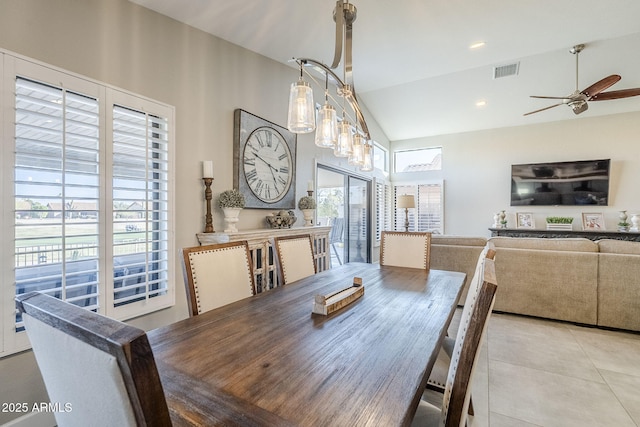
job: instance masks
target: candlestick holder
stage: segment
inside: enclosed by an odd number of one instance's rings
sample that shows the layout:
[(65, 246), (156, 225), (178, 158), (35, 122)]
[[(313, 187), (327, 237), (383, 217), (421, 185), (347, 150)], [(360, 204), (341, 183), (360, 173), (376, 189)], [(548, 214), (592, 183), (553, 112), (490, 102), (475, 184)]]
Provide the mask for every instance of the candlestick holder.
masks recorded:
[(309, 197), (312, 197), (314, 192), (313, 190), (307, 190), (307, 193)]
[(213, 225), (212, 209), (211, 207), (212, 193), (211, 186), (214, 178), (202, 178), (204, 182), (205, 186), (206, 213), (205, 218), (205, 226), (204, 233), (211, 233), (215, 232)]

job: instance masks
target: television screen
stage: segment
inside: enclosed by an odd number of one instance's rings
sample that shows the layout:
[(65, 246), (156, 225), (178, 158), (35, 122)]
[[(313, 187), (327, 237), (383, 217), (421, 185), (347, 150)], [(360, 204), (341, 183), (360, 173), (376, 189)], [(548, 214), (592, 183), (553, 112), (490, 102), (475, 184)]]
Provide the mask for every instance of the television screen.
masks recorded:
[(610, 159), (596, 160), (544, 163), (512, 165), (511, 178), (511, 206), (528, 205), (543, 205), (547, 206), (560, 205), (608, 205), (609, 185)]

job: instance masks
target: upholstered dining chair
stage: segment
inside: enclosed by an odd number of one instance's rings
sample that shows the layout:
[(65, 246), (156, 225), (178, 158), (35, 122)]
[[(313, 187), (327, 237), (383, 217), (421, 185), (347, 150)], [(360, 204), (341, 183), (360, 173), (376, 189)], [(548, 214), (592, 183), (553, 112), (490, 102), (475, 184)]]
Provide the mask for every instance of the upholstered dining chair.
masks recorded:
[[(461, 319), (466, 318), (476, 303), (480, 291), (484, 282), (488, 282), (497, 285), (495, 274), (495, 269), (494, 260), (496, 252), (492, 243), (488, 243), (483, 249), (478, 258), (474, 275), (470, 282), (468, 291), (462, 311)], [(447, 374), (450, 367), (452, 356), (456, 343), (456, 339), (450, 336), (446, 336), (443, 341), (442, 347), (435, 364), (432, 369), (428, 382), (427, 387), (433, 390), (444, 392), (446, 384)], [(469, 414), (473, 416), (473, 405), (470, 399), (469, 410)]]
[(218, 307), (228, 304), (255, 294), (255, 286), (251, 256), (247, 241), (234, 242), (192, 247), (182, 249), (182, 261), (190, 316), (194, 316)]
[(465, 427), (468, 416), (468, 409), (470, 401), (470, 386), (476, 366), (480, 349), (484, 338), (493, 307), (497, 288), (495, 284), (483, 281), (472, 309), (467, 312), (461, 320), (461, 324), (455, 342), (454, 355), (448, 371), (442, 407), (441, 409), (421, 399), (412, 422), (412, 427), (429, 427), (433, 426), (456, 427)]
[(300, 235), (298, 236), (290, 236), (274, 237), (274, 243), (277, 252), (278, 268), (280, 283), (285, 285), (292, 282), (316, 274), (316, 263), (314, 257), (311, 235)]
[(26, 331), (30, 341), (51, 402), (59, 402), (65, 406), (54, 414), (57, 424), (61, 426), (171, 426), (170, 415), (152, 351), (145, 332), (137, 328), (103, 316), (45, 294), (33, 292), (16, 296), (16, 305), (23, 317)]
[(380, 265), (394, 266), (414, 268), (429, 270), (430, 264), (431, 232), (408, 232), (382, 231), (381, 235), (380, 258)]

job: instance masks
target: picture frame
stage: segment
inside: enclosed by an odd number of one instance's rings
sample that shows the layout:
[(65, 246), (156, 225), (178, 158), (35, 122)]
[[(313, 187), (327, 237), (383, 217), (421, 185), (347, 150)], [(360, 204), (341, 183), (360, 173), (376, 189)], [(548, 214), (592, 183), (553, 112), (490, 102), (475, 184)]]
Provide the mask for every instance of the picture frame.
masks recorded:
[(523, 212), (517, 212), (516, 215), (516, 228), (521, 229), (535, 229), (535, 221), (533, 213)]
[(601, 231), (605, 230), (604, 216), (603, 213), (582, 213), (582, 222), (583, 230), (588, 231)]

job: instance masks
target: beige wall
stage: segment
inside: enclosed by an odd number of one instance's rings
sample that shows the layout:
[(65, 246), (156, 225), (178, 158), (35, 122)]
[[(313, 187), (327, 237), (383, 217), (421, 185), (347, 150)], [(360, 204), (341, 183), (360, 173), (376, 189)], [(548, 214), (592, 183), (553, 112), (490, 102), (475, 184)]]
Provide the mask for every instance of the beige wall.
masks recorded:
[[(241, 108), (278, 124), (285, 125), (289, 85), (297, 79), (298, 72), (292, 68), (216, 38), (124, 0), (0, 0), (0, 48), (175, 106), (176, 110), (176, 248), (197, 245), (195, 234), (203, 230), (205, 211), (201, 178), (201, 160), (214, 160), (215, 178), (213, 185), (214, 198), (223, 190), (232, 188), (233, 116), (235, 108)], [(0, 358), (0, 401), (40, 402), (46, 396), (31, 352)], [(314, 179), (313, 170), (316, 161), (349, 169), (345, 162), (337, 162), (328, 150), (315, 148), (311, 135), (302, 135), (298, 139), (296, 200), (306, 194), (307, 182)], [(176, 307), (130, 321), (134, 325), (148, 329), (171, 323), (188, 315), (180, 264), (175, 258)], [(243, 210), (239, 229), (263, 228), (264, 210)], [(388, 141), (375, 122), (368, 118), (373, 137), (387, 147)], [(222, 211), (214, 208), (214, 226), (216, 230), (223, 230)], [(14, 418), (16, 414), (0, 414), (0, 424)]]
[[(616, 230), (619, 211), (640, 212), (640, 201), (638, 189), (640, 178), (640, 112), (629, 113), (589, 118), (587, 113), (578, 119), (568, 112), (568, 120), (544, 124), (498, 129), (392, 142), (392, 149), (404, 149), (434, 146), (443, 146), (443, 171), (431, 174), (421, 172), (418, 177), (422, 179), (443, 179), (445, 190), (445, 234), (488, 236), (494, 213), (506, 209), (509, 226), (515, 226), (515, 212), (533, 212), (537, 228), (544, 228), (545, 216), (574, 216), (574, 229), (581, 229), (581, 212), (604, 212), (607, 230)], [(512, 164), (558, 161), (604, 159), (611, 158), (610, 206), (530, 206), (510, 207), (510, 168)], [(410, 174), (392, 174), (392, 180), (415, 179)]]

